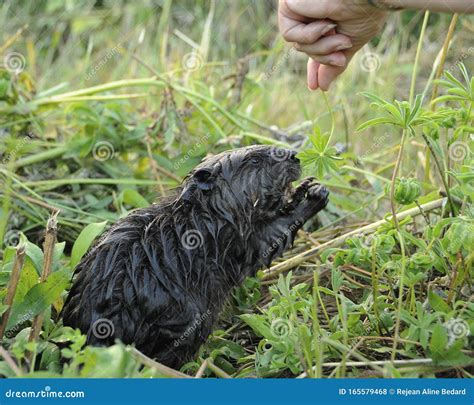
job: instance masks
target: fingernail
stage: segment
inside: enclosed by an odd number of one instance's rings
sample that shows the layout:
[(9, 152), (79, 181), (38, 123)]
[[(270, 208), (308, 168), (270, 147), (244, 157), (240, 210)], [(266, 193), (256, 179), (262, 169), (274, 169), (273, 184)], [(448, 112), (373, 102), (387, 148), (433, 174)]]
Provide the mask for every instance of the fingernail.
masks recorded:
[(336, 49), (336, 51), (344, 50), (352, 48), (352, 44), (345, 44), (338, 46)]
[(336, 27), (337, 27), (337, 24), (330, 24), (323, 28), (322, 32), (321, 30), (321, 35), (325, 35), (326, 34), (330, 31)]

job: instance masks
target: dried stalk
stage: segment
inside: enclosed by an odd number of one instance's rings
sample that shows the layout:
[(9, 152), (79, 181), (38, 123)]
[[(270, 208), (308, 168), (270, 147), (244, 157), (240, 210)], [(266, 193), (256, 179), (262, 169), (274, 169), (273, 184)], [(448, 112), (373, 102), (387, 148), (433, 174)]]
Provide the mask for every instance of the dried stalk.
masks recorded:
[(9, 306), (5, 312), (2, 317), (2, 321), (0, 327), (0, 338), (2, 339), (8, 323), (9, 315), (10, 317), (11, 308), (14, 298), (24, 262), (26, 245), (24, 243), (20, 243), (17, 249), (12, 271), (10, 279), (8, 286), (6, 298), (4, 304)]
[(150, 358), (135, 348), (129, 348), (134, 358), (142, 364), (146, 366), (154, 369), (158, 371), (162, 374), (168, 377), (175, 378), (192, 378), (192, 377), (173, 369), (162, 364)]
[[(45, 240), (43, 246), (44, 255), (42, 272), (40, 282), (44, 282), (51, 273), (52, 269), (53, 261), (54, 249), (56, 241), (57, 231), (57, 217), (59, 213), (59, 210), (54, 210), (47, 222), (45, 234)], [(29, 338), (29, 342), (37, 341), (43, 324), (44, 314), (40, 312), (33, 320)], [(29, 352), (28, 355), (29, 360), (32, 360), (33, 353)]]

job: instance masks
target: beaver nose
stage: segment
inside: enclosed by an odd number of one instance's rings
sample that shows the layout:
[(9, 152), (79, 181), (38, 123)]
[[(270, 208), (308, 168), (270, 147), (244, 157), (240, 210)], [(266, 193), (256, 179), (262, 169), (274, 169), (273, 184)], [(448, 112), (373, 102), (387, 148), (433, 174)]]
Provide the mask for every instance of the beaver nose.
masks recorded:
[(295, 162), (295, 163), (299, 163), (299, 159), (296, 157), (297, 153), (297, 152), (293, 150), (289, 150), (289, 160)]

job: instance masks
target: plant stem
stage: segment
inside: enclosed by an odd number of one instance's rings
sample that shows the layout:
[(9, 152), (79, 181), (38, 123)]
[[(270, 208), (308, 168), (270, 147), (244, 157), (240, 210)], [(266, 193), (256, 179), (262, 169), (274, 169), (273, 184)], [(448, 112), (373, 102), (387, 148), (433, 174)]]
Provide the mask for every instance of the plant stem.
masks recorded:
[[(452, 39), (459, 15), (458, 14), (454, 14), (451, 21), (446, 38), (445, 39), (442, 50), (440, 61), (434, 80), (436, 80), (440, 78), (443, 71), (449, 46)], [(437, 97), (438, 91), (438, 84), (434, 83), (432, 92), (431, 101)], [(436, 107), (436, 105), (432, 104), (433, 111)]]
[(428, 137), (424, 134), (422, 134), (422, 136), (427, 146), (429, 151), (431, 151), (431, 155), (432, 155), (435, 162), (435, 164), (438, 170), (447, 196), (451, 210), (453, 216), (456, 216), (456, 209), (451, 195), (449, 186), (447, 182), (445, 174), (440, 162), (432, 147), (431, 143)]
[(405, 271), (405, 262), (406, 258), (405, 253), (405, 244), (403, 236), (399, 230), (397, 233), (400, 242), (401, 252), (401, 271), (399, 281), (399, 292), (397, 313), (395, 325), (394, 337), (392, 349), (391, 360), (393, 363), (395, 360), (399, 338), (400, 326), (400, 316), (402, 308), (403, 300), (404, 277)]
[(413, 103), (415, 93), (416, 83), (416, 77), (417, 77), (419, 61), (421, 53), (424, 37), (429, 18), (430, 12), (426, 10), (424, 17), (417, 49), (414, 64), (411, 81), (409, 101), (410, 105)]
[[(451, 21), (445, 41), (443, 45), (442, 51), (439, 64), (434, 80), (440, 79), (442, 72), (443, 72), (447, 54), (454, 32), (455, 27), (458, 20), (458, 14), (454, 14)], [(425, 161), (425, 178), (424, 182), (429, 183), (431, 169), (430, 168), (431, 155), (433, 155), (436, 161), (436, 158), (432, 149), (428, 143), (427, 144), (426, 154)], [(432, 102), (437, 96), (438, 92), (438, 84), (434, 82), (431, 98)], [(433, 112), (436, 108), (436, 104), (432, 103), (431, 106)], [(440, 171), (440, 174), (443, 178), (443, 175)], [(437, 162), (438, 169), (439, 171), (439, 165)], [(424, 139), (426, 137), (423, 135)]]
[(407, 130), (403, 130), (400, 146), (399, 152), (394, 170), (392, 176), (391, 180), (390, 195), (390, 200), (391, 206), (392, 216), (394, 223), (395, 227), (399, 232), (399, 224), (397, 216), (394, 196), (395, 192), (395, 183), (399, 170), (401, 162), (403, 155), (405, 142), (407, 137)]
[(329, 101), (327, 97), (326, 92), (322, 91), (323, 97), (324, 100), (329, 112), (331, 121), (331, 128), (330, 135), (327, 142), (326, 147), (327, 148), (331, 141), (335, 128), (335, 120), (333, 110), (330, 105)]

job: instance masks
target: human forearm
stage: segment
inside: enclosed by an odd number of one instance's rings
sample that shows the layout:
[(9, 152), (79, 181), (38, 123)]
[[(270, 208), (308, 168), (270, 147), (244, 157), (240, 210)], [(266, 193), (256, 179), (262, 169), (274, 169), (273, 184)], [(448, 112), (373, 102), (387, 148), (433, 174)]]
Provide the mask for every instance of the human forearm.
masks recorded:
[(428, 10), (436, 12), (463, 13), (474, 13), (474, 0), (375, 0), (372, 2), (376, 5), (385, 6), (388, 8), (414, 9), (421, 10)]

